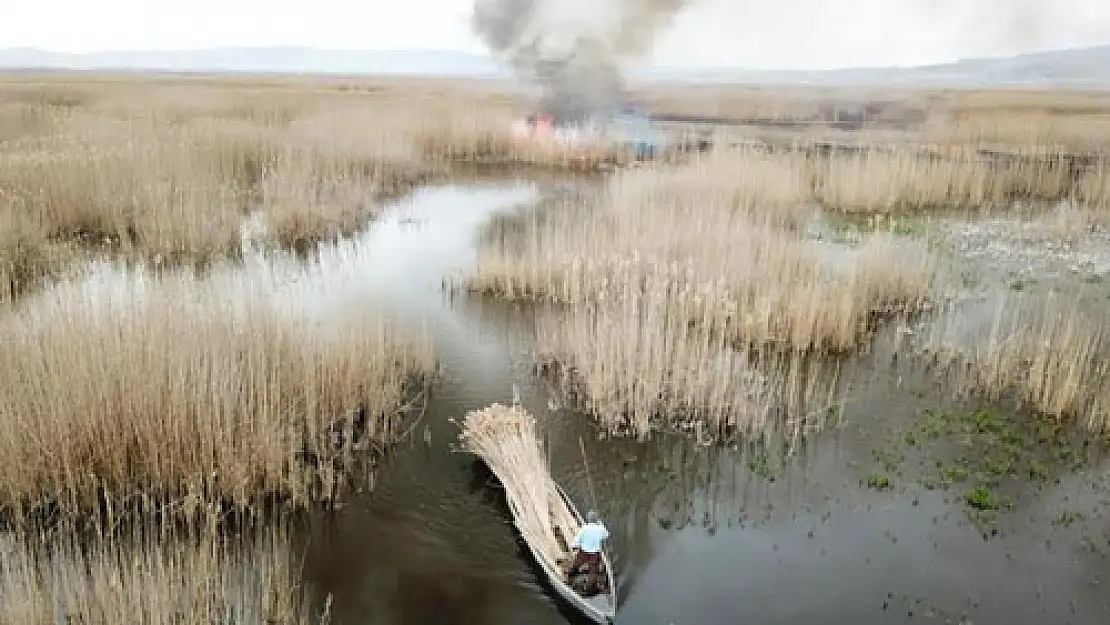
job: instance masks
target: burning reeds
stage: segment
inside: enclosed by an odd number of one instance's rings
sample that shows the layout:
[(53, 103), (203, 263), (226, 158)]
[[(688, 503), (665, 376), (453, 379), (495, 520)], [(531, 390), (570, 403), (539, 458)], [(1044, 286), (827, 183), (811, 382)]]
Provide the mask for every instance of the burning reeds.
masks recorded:
[[(23, 293), (89, 254), (107, 253), (161, 265), (200, 264), (239, 255), (239, 232), (247, 216), (267, 218), (274, 232), (267, 245), (298, 249), (351, 231), (374, 216), (382, 198), (401, 193), (427, 178), (446, 174), (455, 162), (592, 170), (627, 163), (628, 153), (590, 141), (579, 150), (513, 139), (510, 126), (528, 104), (523, 96), (463, 83), (406, 82), (369, 84), (311, 81), (237, 82), (248, 96), (214, 83), (104, 82), (69, 77), (40, 84), (9, 81), (0, 85), (0, 224), (17, 224), (0, 241), (0, 299)], [(894, 147), (862, 133), (850, 139), (855, 151), (815, 157), (820, 136), (792, 137), (786, 154), (776, 158), (718, 157), (664, 175), (688, 177), (683, 193), (712, 178), (718, 194), (728, 177), (758, 178), (763, 201), (787, 209), (780, 218), (791, 221), (805, 202), (781, 202), (799, 193), (838, 210), (882, 212), (952, 206), (963, 208), (1075, 197), (1096, 206), (1108, 203), (1104, 160), (1078, 167), (1070, 157), (1095, 150), (1110, 107), (1101, 95), (1014, 93), (1010, 102), (991, 94), (959, 93), (930, 99), (928, 131), (902, 137)], [(572, 112), (587, 104), (613, 108), (625, 95), (618, 74), (587, 72), (594, 81), (563, 80), (578, 75), (557, 56), (538, 58), (504, 41), (491, 47), (524, 54), (514, 66), (544, 89), (541, 105)], [(734, 112), (739, 116), (799, 119), (813, 113), (816, 95), (735, 89), (759, 99), (758, 110)], [(670, 108), (719, 111), (733, 95), (723, 89), (688, 91), (689, 102), (670, 102)], [(589, 48), (593, 65), (608, 69), (623, 52), (634, 53), (642, 39), (623, 51)], [(648, 35), (655, 32), (669, 8), (640, 24)], [(1006, 158), (976, 152), (985, 144), (1004, 144)], [(541, 27), (509, 35), (545, 39), (552, 35)], [(484, 23), (482, 34), (493, 37), (498, 24)], [(543, 19), (556, 18), (561, 8), (551, 4)]]
[(535, 418), (521, 407), (493, 404), (484, 409), (468, 412), (460, 425), (462, 429), (459, 440), (463, 449), (476, 455), (489, 466), (504, 488), (520, 533), (551, 566), (556, 566), (568, 555), (570, 543), (580, 528), (580, 524), (559, 494), (550, 472), (550, 466), (537, 430)]
[(398, 410), (433, 363), (427, 344), (394, 334), (379, 318), (358, 310), (325, 323), (281, 300), (288, 295), (259, 282), (231, 283), (179, 274), (157, 278), (141, 270), (120, 273), (111, 269), (99, 278), (59, 284), (0, 317), (0, 374), (6, 382), (0, 387), (0, 509), (12, 516), (33, 518), (46, 509), (67, 518), (100, 512), (108, 499), (121, 511), (136, 501), (156, 501), (196, 507), (215, 502), (246, 513), (275, 498), (296, 507), (335, 498), (361, 447), (384, 446), (397, 433)]

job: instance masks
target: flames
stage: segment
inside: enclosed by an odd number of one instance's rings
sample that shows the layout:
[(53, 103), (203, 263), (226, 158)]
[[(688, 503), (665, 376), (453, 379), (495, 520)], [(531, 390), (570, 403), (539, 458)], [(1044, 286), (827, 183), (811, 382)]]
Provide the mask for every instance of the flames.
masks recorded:
[(586, 122), (556, 122), (551, 115), (531, 115), (525, 119), (514, 122), (512, 129), (514, 139), (521, 145), (537, 147), (554, 148), (576, 151), (584, 151), (598, 146), (600, 137), (594, 124)]
[(560, 121), (548, 114), (534, 114), (514, 123), (512, 131), (517, 145), (532, 150), (557, 151), (579, 156), (601, 153), (616, 152), (627, 154), (637, 159), (656, 158), (666, 151), (669, 142), (663, 130), (645, 114), (634, 107), (623, 106), (598, 115), (587, 121)]

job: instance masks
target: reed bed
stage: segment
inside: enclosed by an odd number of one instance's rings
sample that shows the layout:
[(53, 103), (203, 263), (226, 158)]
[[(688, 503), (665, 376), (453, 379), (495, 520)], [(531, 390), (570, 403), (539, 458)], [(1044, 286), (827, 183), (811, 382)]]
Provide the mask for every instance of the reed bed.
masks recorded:
[(221, 258), (237, 257), (240, 226), (247, 213), (262, 213), (275, 222), (278, 235), (273, 244), (288, 247), (301, 239), (324, 240), (357, 228), (375, 215), (381, 199), (394, 195), (431, 172), (416, 157), (379, 136), (377, 142), (363, 133), (360, 151), (346, 149), (336, 141), (324, 142), (313, 133), (323, 132), (329, 121), (317, 120), (311, 132), (223, 120), (199, 118), (186, 123), (168, 122), (155, 111), (140, 119), (122, 121), (84, 115), (46, 142), (1, 151), (0, 212), (29, 232), (42, 232), (48, 241), (68, 241), (94, 252), (106, 251), (158, 265), (205, 264)]
[(543, 320), (536, 353), (541, 366), (563, 373), (564, 391), (578, 407), (596, 416), (605, 431), (613, 435), (629, 434), (644, 437), (660, 426), (659, 415), (668, 415), (666, 425), (701, 432), (704, 424), (706, 433), (734, 432), (759, 433), (767, 424), (770, 414), (771, 379), (753, 365), (749, 354), (732, 349), (720, 333), (714, 334), (698, 326), (691, 327), (684, 316), (687, 294), (671, 294), (666, 291), (674, 286), (663, 283), (645, 295), (628, 288), (616, 294), (615, 299), (576, 307), (566, 315)]
[(1105, 431), (1110, 425), (1110, 406), (1107, 402), (1106, 390), (1110, 384), (1110, 369), (1105, 362), (1110, 349), (1105, 324), (1067, 303), (1050, 299), (1033, 310), (1010, 296), (1000, 298), (995, 316), (984, 332), (965, 327), (961, 317), (949, 315), (939, 320), (924, 346), (952, 372), (958, 390), (991, 400), (1011, 399), (1041, 415), (1057, 418), (1080, 419), (1093, 431)]
[(991, 148), (1033, 155), (1103, 153), (1110, 134), (1110, 91), (1081, 89), (917, 89), (895, 88), (869, 90), (813, 87), (756, 87), (733, 85), (664, 85), (643, 85), (635, 96), (654, 113), (724, 118), (742, 127), (759, 121), (809, 123), (808, 131), (828, 135), (829, 126), (838, 122), (858, 123), (861, 131), (891, 128), (905, 142), (961, 148)]
[(700, 296), (690, 291), (679, 291), (674, 282), (648, 278), (649, 285), (643, 293), (630, 285), (615, 291), (610, 299), (580, 305), (541, 317), (536, 357), (542, 371), (553, 373), (569, 403), (593, 415), (608, 435), (646, 437), (659, 430), (684, 430), (700, 441), (782, 437), (795, 442), (806, 430), (821, 426), (821, 418), (839, 406), (839, 364), (796, 351), (770, 353), (730, 342), (726, 333), (714, 330), (711, 319), (692, 324), (687, 316)]
[(97, 512), (110, 500), (120, 509), (149, 500), (176, 505), (188, 516), (191, 509), (215, 502), (247, 513), (272, 500), (300, 506), (336, 498), (356, 459), (387, 443), (396, 432), (398, 412), (433, 365), (427, 342), (394, 331), (370, 311), (356, 307), (326, 319), (312, 313), (311, 303), (284, 285), (299, 285), (297, 276), (312, 269), (289, 266), (281, 276), (277, 265), (261, 266), (271, 277), (217, 271), (207, 278), (181, 272), (159, 277), (142, 269), (125, 270), (106, 265), (104, 271), (65, 281), (0, 316), (0, 374), (6, 382), (0, 389), (0, 509), (17, 518), (35, 519), (46, 512), (70, 519)]
[(73, 261), (104, 253), (157, 266), (200, 266), (241, 255), (240, 232), (245, 218), (265, 219), (273, 225), (269, 247), (301, 250), (351, 232), (376, 216), (383, 202), (428, 179), (447, 174), (454, 159), (509, 158), (516, 148), (508, 138), (512, 109), (489, 94), (478, 97), (463, 90), (435, 87), (353, 90), (308, 81), (271, 84), (247, 81), (162, 81), (152, 80), (84, 82), (0, 84), (0, 221), (12, 235), (0, 239), (0, 297), (8, 299), (33, 288)]
[(1110, 213), (1110, 164), (1103, 164), (1101, 167), (1084, 175), (1079, 185), (1077, 196), (1079, 200), (1103, 213)]
[(322, 610), (311, 605), (314, 598), (301, 586), (288, 530), (282, 525), (232, 537), (207, 527), (171, 530), (142, 526), (142, 530), (120, 536), (88, 536), (77, 531), (0, 533), (0, 623), (15, 625), (60, 625), (76, 623), (144, 623), (154, 625), (208, 625), (212, 623), (239, 623), (257, 625), (303, 625), (326, 622), (326, 605)]
[(924, 134), (926, 141), (947, 144), (1010, 149), (1037, 154), (1071, 154), (1104, 152), (1106, 142), (1110, 135), (1110, 99), (1105, 92), (1021, 92), (1009, 90), (999, 90), (995, 93), (955, 93), (947, 103), (937, 106)]
[[(558, 363), (569, 372), (580, 401), (611, 430), (645, 434), (662, 421), (682, 427), (704, 426), (708, 435), (761, 431), (782, 405), (776, 392), (791, 387), (780, 371), (750, 365), (759, 354), (767, 364), (775, 353), (800, 359), (809, 354), (842, 353), (864, 348), (878, 323), (888, 316), (916, 311), (925, 306), (935, 267), (924, 245), (881, 233), (869, 236), (856, 248), (826, 245), (806, 239), (804, 225), (816, 215), (808, 200), (804, 164), (790, 157), (722, 152), (697, 162), (658, 172), (650, 168), (617, 174), (594, 198), (521, 218), (523, 226), (491, 238), (465, 288), (507, 299), (528, 299), (557, 304), (544, 328), (541, 358)], [(732, 169), (737, 175), (704, 178), (700, 188), (696, 182), (703, 173)], [(810, 411), (793, 405), (793, 419), (804, 421)], [(765, 185), (766, 177), (781, 183)]]
[[(503, 85), (444, 80), (212, 79), (33, 78), (0, 80), (0, 222), (16, 234), (0, 239), (0, 297), (7, 299), (33, 288), (88, 255), (104, 253), (166, 266), (195, 265), (241, 256), (238, 233), (246, 216), (263, 216), (274, 225), (270, 246), (305, 251), (316, 242), (344, 235), (375, 216), (382, 202), (429, 178), (448, 175), (458, 162), (563, 170), (595, 170), (628, 163), (627, 155), (608, 149), (572, 151), (513, 141), (509, 127), (532, 103)], [(890, 155), (866, 132), (849, 138), (865, 148), (864, 154), (806, 159), (824, 135), (811, 133), (795, 140), (797, 154), (773, 160), (736, 157), (748, 170), (728, 169), (725, 159), (698, 159), (699, 175), (680, 167), (672, 175), (686, 175), (692, 188), (708, 177), (760, 178), (769, 205), (800, 192), (838, 210), (882, 212), (955, 206), (961, 208), (1076, 197), (1101, 207), (1110, 203), (1100, 166), (1084, 179), (1052, 156), (1102, 150), (1101, 129), (1110, 115), (1104, 96), (1079, 94), (910, 92), (869, 94), (867, 102), (834, 90), (714, 88), (647, 90), (638, 95), (655, 112), (712, 113), (750, 122), (836, 120), (841, 114), (862, 115), (866, 125), (927, 116), (926, 130), (902, 132), (901, 149)], [(1000, 165), (970, 155), (973, 149), (1000, 144), (1014, 158)], [(941, 159), (922, 156), (922, 145), (943, 153)], [(798, 175), (806, 176), (812, 189), (794, 187)]]
[[(880, 233), (866, 238), (857, 249), (823, 247), (791, 228), (813, 214), (803, 187), (790, 195), (764, 189), (758, 177), (713, 178), (700, 191), (684, 195), (687, 183), (711, 165), (692, 163), (685, 172), (657, 175), (650, 169), (619, 173), (587, 207), (559, 209), (556, 216), (532, 219), (518, 245), (495, 243), (486, 248), (466, 288), (510, 298), (529, 298), (575, 305), (610, 299), (625, 284), (642, 293), (647, 284), (678, 284), (677, 292), (690, 292), (687, 318), (726, 333), (734, 343), (775, 344), (799, 351), (852, 349), (861, 343), (870, 317), (888, 310), (917, 307), (925, 296), (933, 269), (923, 246)], [(717, 157), (741, 169), (745, 159), (757, 160), (763, 156), (726, 153)]]
[(558, 494), (534, 417), (519, 406), (506, 406), (495, 403), (483, 409), (467, 412), (461, 424), (460, 443), (462, 450), (475, 454), (488, 465), (504, 487), (518, 529), (524, 538), (550, 566), (557, 567), (569, 554), (569, 544), (580, 528), (580, 524)]
[[(925, 155), (911, 148), (894, 151), (866, 150), (859, 154), (838, 156), (819, 161), (815, 168), (817, 198), (824, 206), (846, 212), (873, 213), (953, 209), (988, 209), (992, 207), (1006, 207), (1015, 202), (1049, 202), (1073, 197), (1078, 191), (1080, 183), (1065, 162), (1048, 159), (1030, 158), (1001, 163), (984, 156), (958, 152)], [(1092, 200), (1102, 201), (1104, 197), (1091, 195)]]

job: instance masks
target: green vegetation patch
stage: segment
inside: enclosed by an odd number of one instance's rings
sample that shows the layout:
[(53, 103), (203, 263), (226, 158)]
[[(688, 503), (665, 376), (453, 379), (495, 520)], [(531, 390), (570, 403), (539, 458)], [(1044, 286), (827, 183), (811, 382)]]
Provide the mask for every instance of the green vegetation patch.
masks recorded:
[[(1081, 471), (1106, 450), (1104, 442), (1093, 439), (1066, 422), (1040, 419), (1021, 413), (982, 408), (970, 410), (925, 409), (921, 419), (885, 448), (873, 450), (873, 470), (860, 482), (873, 490), (888, 490), (892, 484), (891, 475), (904, 476), (907, 456), (915, 456), (921, 469), (914, 481), (925, 489), (952, 492), (964, 504), (969, 518), (986, 538), (999, 534), (998, 517), (1014, 508), (1014, 498), (1036, 492), (1049, 483), (1058, 482), (1061, 475)], [(1068, 525), (1080, 518), (1074, 515), (1062, 515), (1055, 525)]]

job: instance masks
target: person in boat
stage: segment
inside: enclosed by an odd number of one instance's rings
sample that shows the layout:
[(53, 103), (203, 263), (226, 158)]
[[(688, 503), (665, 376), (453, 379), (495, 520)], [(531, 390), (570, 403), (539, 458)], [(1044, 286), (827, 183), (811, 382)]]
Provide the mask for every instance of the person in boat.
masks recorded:
[(598, 588), (602, 546), (605, 540), (609, 538), (609, 533), (606, 527), (600, 522), (597, 512), (590, 510), (586, 516), (586, 522), (580, 529), (573, 542), (572, 547), (575, 551), (575, 556), (569, 569), (572, 573), (585, 563), (587, 567), (586, 593), (595, 593)]

